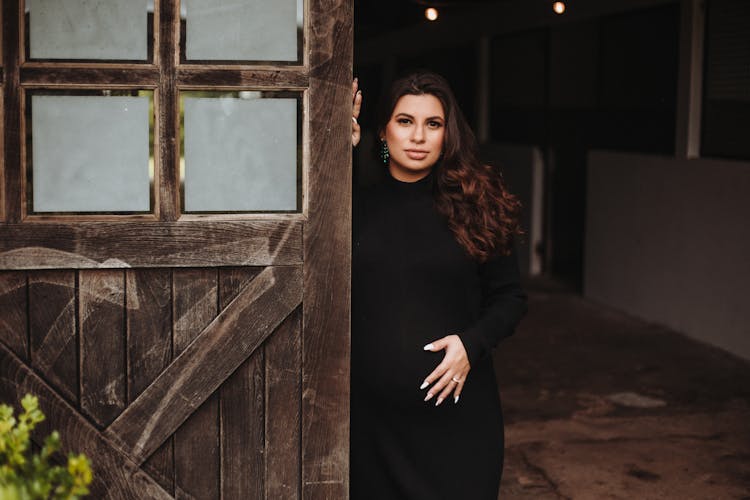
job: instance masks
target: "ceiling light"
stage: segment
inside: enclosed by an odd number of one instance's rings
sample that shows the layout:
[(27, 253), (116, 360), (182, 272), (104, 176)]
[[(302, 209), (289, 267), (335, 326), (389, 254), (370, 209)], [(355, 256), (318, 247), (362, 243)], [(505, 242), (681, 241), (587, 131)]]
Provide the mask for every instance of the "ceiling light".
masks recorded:
[(553, 8), (554, 12), (558, 14), (563, 14), (565, 11), (566, 7), (564, 2), (558, 1), (553, 3)]
[(438, 16), (438, 10), (435, 8), (430, 7), (425, 10), (425, 16), (429, 21), (433, 21), (437, 20)]

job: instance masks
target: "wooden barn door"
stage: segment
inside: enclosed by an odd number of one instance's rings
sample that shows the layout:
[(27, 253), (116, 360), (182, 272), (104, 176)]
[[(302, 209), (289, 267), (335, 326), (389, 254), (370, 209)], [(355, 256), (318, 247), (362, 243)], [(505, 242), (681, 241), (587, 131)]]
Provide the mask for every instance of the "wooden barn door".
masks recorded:
[(93, 498), (302, 499), (348, 497), (350, 223), (352, 0), (2, 0), (0, 178), (0, 400), (16, 404), (26, 392), (36, 394), (47, 417), (35, 440), (58, 428), (65, 448), (88, 454), (94, 466)]

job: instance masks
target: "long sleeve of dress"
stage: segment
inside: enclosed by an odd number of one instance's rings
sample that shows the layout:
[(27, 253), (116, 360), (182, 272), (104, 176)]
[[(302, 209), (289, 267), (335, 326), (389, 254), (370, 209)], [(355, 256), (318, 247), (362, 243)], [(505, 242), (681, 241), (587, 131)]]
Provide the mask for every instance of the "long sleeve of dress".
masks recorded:
[(459, 335), (465, 347), (470, 365), (476, 368), (476, 363), (490, 353), (500, 340), (513, 334), (518, 324), (527, 311), (527, 297), (520, 285), (520, 275), (515, 251), (506, 256), (500, 255), (492, 258), (479, 266), (479, 273), (481, 284), (482, 304), (480, 316), (475, 323)]

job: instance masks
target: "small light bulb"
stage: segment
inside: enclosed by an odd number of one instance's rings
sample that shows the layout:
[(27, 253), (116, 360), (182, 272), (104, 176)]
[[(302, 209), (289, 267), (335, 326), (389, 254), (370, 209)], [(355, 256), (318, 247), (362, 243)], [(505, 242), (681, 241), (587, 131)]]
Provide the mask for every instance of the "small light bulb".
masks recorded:
[(438, 10), (435, 8), (427, 8), (425, 11), (425, 16), (428, 20), (433, 21), (437, 20), (439, 13), (438, 15)]
[(558, 14), (563, 14), (565, 11), (566, 7), (564, 2), (558, 1), (553, 3), (553, 8), (554, 12)]

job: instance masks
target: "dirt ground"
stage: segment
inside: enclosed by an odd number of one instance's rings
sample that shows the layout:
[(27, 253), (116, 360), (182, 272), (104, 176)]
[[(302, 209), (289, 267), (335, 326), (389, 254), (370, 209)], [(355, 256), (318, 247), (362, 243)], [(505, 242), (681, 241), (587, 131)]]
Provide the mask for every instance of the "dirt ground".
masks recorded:
[(501, 499), (707, 499), (750, 499), (750, 363), (660, 326), (648, 323), (555, 287), (533, 283), (529, 285), (530, 311), (515, 336), (505, 339), (494, 354), (506, 422), (506, 459), (500, 493)]

